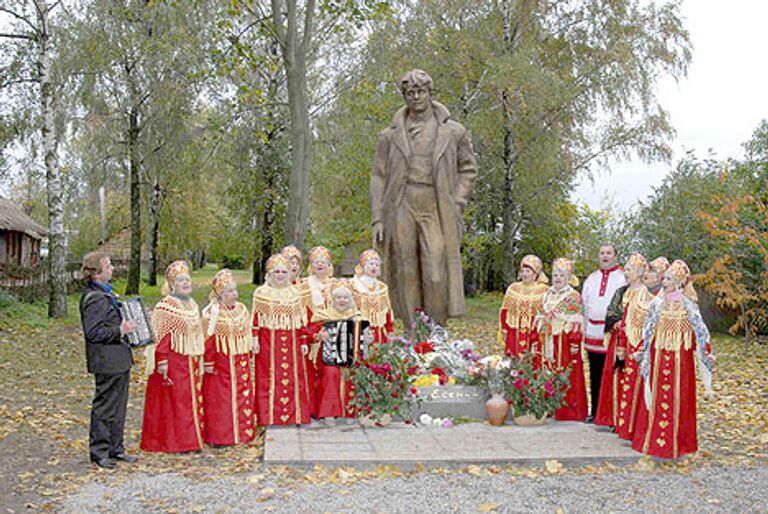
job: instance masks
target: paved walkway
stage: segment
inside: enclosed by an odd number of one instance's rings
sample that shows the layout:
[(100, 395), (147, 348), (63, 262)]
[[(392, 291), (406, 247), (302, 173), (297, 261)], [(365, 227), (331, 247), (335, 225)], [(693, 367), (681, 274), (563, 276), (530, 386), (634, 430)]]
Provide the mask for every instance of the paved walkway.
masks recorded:
[(329, 427), (269, 427), (266, 434), (264, 461), (266, 465), (312, 466), (318, 464), (329, 466), (350, 465), (363, 468), (384, 464), (395, 465), (408, 470), (418, 463), (427, 466), (465, 466), (471, 464), (495, 464), (540, 465), (546, 460), (555, 459), (565, 464), (580, 465), (608, 462), (620, 464), (634, 462), (641, 456), (629, 447), (629, 443), (620, 439), (612, 433), (584, 423), (550, 421), (543, 426), (533, 427), (508, 426), (496, 427), (483, 423), (468, 423), (449, 428), (413, 426), (395, 422), (388, 427), (362, 428), (356, 425)]

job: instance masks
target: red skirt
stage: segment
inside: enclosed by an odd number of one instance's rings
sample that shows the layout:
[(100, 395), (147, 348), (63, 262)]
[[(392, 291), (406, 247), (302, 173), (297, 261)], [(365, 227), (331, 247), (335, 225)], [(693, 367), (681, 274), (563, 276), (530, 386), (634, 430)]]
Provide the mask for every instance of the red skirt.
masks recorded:
[(581, 332), (573, 332), (554, 337), (554, 364), (557, 369), (570, 369), (569, 381), (570, 385), (564, 400), (564, 405), (555, 411), (555, 419), (561, 421), (585, 421), (588, 412), (584, 368), (580, 349), (575, 355), (571, 353), (571, 346), (581, 342)]
[(310, 381), (307, 366), (308, 359), (301, 355), (299, 336), (299, 330), (273, 330), (262, 328), (258, 332), (260, 350), (255, 359), (256, 398), (255, 402), (258, 425), (276, 425), (307, 424), (311, 422), (309, 396)]
[(315, 401), (315, 410), (317, 418), (334, 417), (347, 417), (352, 418), (356, 417), (354, 410), (348, 405), (354, 393), (352, 382), (348, 379), (351, 369), (334, 366), (324, 365), (318, 355), (318, 362)]
[(637, 423), (633, 437), (632, 447), (637, 451), (661, 458), (675, 458), (698, 451), (696, 419), (696, 395), (694, 349), (674, 351), (662, 350), (658, 351), (655, 345), (651, 348), (651, 366), (649, 379), (651, 392), (651, 403), (647, 409), (641, 388), (641, 397), (637, 415)]
[(168, 377), (171, 383), (165, 383), (163, 378), (159, 373), (155, 372), (149, 376), (146, 389), (141, 441), (140, 446), (143, 451), (176, 453), (202, 450), (203, 411), (202, 382), (200, 368), (200, 357), (183, 355), (170, 351), (168, 355)]
[(534, 365), (536, 369), (540, 369), (542, 364), (542, 354), (539, 341), (539, 333), (535, 330), (529, 331), (525, 330), (521, 330), (514, 328), (508, 328), (506, 332), (505, 348), (504, 352), (506, 356), (520, 358), (527, 354), (534, 353)]
[(204, 441), (209, 444), (222, 445), (231, 445), (250, 442), (255, 436), (255, 418), (253, 400), (253, 382), (249, 354), (233, 355), (216, 352), (212, 354), (214, 372), (205, 374), (203, 383), (204, 423)]
[(618, 411), (619, 383), (622, 372), (614, 368), (617, 343), (617, 331), (613, 331), (611, 335), (608, 347), (601, 377), (601, 383), (598, 404), (594, 421), (595, 425), (612, 427), (616, 426), (616, 416)]

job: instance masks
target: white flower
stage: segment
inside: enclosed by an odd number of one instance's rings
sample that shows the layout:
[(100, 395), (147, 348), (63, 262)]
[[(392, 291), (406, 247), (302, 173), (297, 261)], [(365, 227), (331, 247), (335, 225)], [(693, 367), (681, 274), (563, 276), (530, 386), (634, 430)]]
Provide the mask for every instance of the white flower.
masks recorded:
[(441, 418), (434, 418), (432, 421), (432, 425), (437, 427), (441, 427), (443, 422), (443, 419)]
[(425, 413), (423, 413), (419, 418), (419, 422), (423, 425), (428, 425), (432, 424), (433, 420), (433, 419), (429, 414)]

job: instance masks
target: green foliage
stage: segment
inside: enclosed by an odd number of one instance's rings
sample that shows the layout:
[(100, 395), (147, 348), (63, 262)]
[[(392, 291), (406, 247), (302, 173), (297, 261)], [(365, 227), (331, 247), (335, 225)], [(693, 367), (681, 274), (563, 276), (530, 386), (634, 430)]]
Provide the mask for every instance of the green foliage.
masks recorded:
[(227, 254), (222, 257), (220, 263), (220, 267), (232, 270), (238, 270), (243, 269), (244, 265), (244, 259), (242, 255), (238, 254)]
[(686, 261), (694, 274), (706, 270), (722, 250), (722, 244), (710, 237), (699, 220), (696, 212), (714, 213), (712, 197), (723, 192), (724, 185), (718, 178), (723, 164), (712, 159), (701, 161), (692, 154), (688, 154), (665, 178), (660, 186), (655, 188), (652, 197), (646, 202), (641, 204), (633, 222), (638, 250), (650, 259), (663, 255), (668, 257), (671, 261), (678, 258)]

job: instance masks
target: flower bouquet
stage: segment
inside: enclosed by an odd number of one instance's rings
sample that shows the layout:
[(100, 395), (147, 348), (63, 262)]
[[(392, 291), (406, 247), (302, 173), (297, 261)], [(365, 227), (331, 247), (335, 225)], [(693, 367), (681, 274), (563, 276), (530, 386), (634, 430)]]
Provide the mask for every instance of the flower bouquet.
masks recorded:
[(512, 359), (506, 378), (506, 395), (513, 408), (516, 421), (520, 424), (533, 424), (517, 420), (521, 418), (531, 418), (540, 423), (548, 416), (552, 415), (562, 405), (568, 389), (570, 370), (555, 371), (545, 367), (537, 369), (534, 365), (534, 355), (528, 353), (519, 359)]
[(510, 368), (510, 360), (500, 355), (491, 355), (482, 358), (471, 364), (467, 371), (471, 383), (474, 383), (484, 388), (491, 395), (504, 395), (506, 388), (506, 383)]
[(365, 359), (356, 363), (351, 378), (354, 389), (354, 395), (349, 404), (355, 409), (359, 417), (373, 419), (378, 425), (385, 419), (397, 415), (407, 423), (413, 423), (411, 406), (419, 401), (416, 388), (411, 386), (412, 375), (418, 367), (412, 366), (409, 356), (409, 346), (400, 340), (394, 339), (386, 344), (380, 344), (372, 347)]
[(445, 328), (437, 324), (425, 313), (418, 308), (415, 312), (412, 330), (416, 337), (413, 349), (413, 361), (419, 364), (420, 372), (414, 384), (420, 387), (438, 385), (450, 385), (458, 383), (468, 383), (468, 369), (473, 362), (479, 360), (480, 356), (474, 352), (474, 344), (468, 340), (450, 340), (449, 335)]
[(486, 401), (486, 412), (490, 424), (498, 426), (503, 425), (509, 410), (509, 405), (503, 396), (509, 371), (510, 362), (508, 358), (503, 357), (499, 355), (491, 355), (480, 359), (472, 364), (468, 371), (468, 375), (476, 382), (487, 390), (491, 397)]

